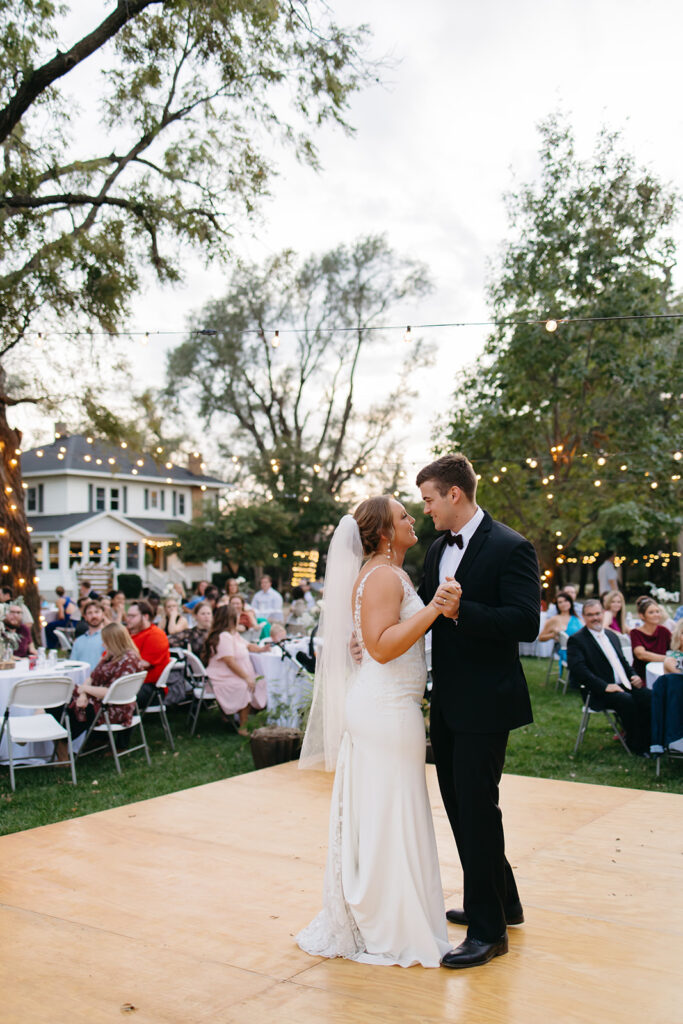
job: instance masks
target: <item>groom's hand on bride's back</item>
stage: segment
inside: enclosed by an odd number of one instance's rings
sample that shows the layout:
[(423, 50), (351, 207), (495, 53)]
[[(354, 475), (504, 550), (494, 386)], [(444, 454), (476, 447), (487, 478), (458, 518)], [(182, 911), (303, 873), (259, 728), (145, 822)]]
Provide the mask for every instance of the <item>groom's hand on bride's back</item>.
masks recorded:
[(362, 649), (354, 633), (351, 637), (349, 644), (349, 649), (352, 660), (357, 664), (360, 664), (362, 657)]

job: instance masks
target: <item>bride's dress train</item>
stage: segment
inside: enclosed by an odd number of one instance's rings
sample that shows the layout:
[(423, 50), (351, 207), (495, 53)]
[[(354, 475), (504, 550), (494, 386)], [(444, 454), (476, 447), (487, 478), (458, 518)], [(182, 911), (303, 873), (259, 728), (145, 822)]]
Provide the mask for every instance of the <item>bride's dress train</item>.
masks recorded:
[[(369, 964), (438, 967), (443, 954), (450, 949), (434, 831), (425, 778), (425, 735), (421, 704), (426, 678), (423, 639), (400, 657), (384, 665), (373, 660), (366, 651), (346, 699), (346, 728), (339, 751), (330, 812), (329, 843), (322, 912), (295, 938), (302, 949), (311, 954), (328, 957), (341, 956)], [(406, 620), (422, 607), (422, 602), (403, 574), (397, 571), (404, 589), (399, 619)], [(367, 574), (357, 590), (354, 620), (357, 638), (361, 641), (360, 604)]]

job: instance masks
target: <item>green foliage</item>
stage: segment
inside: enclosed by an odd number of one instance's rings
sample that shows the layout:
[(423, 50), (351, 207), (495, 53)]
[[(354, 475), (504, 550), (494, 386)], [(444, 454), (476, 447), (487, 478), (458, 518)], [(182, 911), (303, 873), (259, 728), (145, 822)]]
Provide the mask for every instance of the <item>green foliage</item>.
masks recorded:
[[(116, 331), (140, 282), (140, 269), (149, 266), (161, 280), (176, 281), (181, 277), (180, 249), (192, 244), (207, 260), (228, 257), (230, 237), (237, 217), (251, 214), (267, 191), (273, 169), (272, 144), (293, 146), (301, 159), (318, 164), (310, 132), (329, 120), (349, 131), (345, 116), (351, 95), (376, 71), (362, 56), (366, 29), (340, 29), (321, 0), (282, 3), (245, 0), (134, 0), (118, 5), (66, 53), (53, 51), (63, 7), (45, 0), (2, 0), (0, 8), (0, 140), (4, 146), (0, 176), (0, 356), (16, 345), (39, 316), (40, 326), (99, 323), (105, 331)], [(99, 145), (79, 129), (78, 113), (62, 88), (72, 70), (95, 53), (102, 69), (100, 94), (79, 97), (83, 103), (98, 102), (108, 138)]]
[(138, 574), (130, 573), (119, 573), (117, 579), (118, 589), (123, 592), (127, 599), (136, 599), (141, 596), (142, 588), (142, 579)]
[(228, 512), (222, 511), (214, 504), (207, 502), (201, 515), (191, 523), (178, 527), (177, 535), (181, 545), (179, 553), (183, 561), (198, 562), (213, 559), (240, 565), (271, 564), (273, 552), (291, 551), (294, 544), (292, 532), (292, 514), (273, 501), (242, 507), (237, 507)]
[(245, 473), (254, 492), (273, 499), (296, 516), (294, 531), (301, 545), (316, 541), (321, 528), (338, 519), (345, 487), (366, 473), (366, 460), (385, 461), (380, 487), (394, 489), (400, 467), (383, 453), (395, 446), (392, 431), (396, 422), (407, 422), (412, 394), (406, 375), (427, 357), (417, 344), (409, 350), (406, 366), (391, 390), (361, 413), (356, 401), (356, 381), (361, 359), (380, 354), (387, 341), (377, 328), (387, 312), (409, 297), (425, 294), (430, 287), (426, 269), (415, 261), (397, 256), (381, 236), (372, 236), (301, 262), (289, 251), (268, 260), (262, 268), (240, 263), (233, 274), (226, 297), (210, 303), (194, 318), (192, 335), (169, 355), (169, 394), (197, 406), (201, 418), (217, 433), (230, 438), (223, 451), (233, 459), (242, 488)]
[[(442, 451), (460, 448), (468, 453), (480, 475), (480, 503), (533, 540), (548, 571), (573, 548), (579, 550), (675, 539), (681, 524), (680, 481), (671, 480), (681, 468), (672, 456), (681, 443), (683, 375), (679, 321), (653, 319), (585, 322), (583, 318), (675, 313), (683, 308), (670, 283), (676, 254), (669, 231), (676, 209), (676, 197), (620, 150), (618, 137), (603, 131), (592, 161), (578, 161), (570, 129), (554, 117), (541, 126), (540, 184), (523, 186), (508, 198), (515, 238), (507, 245), (490, 291), (495, 319), (503, 322), (489, 337), (484, 354), (459, 384), (448, 433), (438, 439)], [(561, 322), (554, 333), (548, 332), (543, 322), (551, 317)]]

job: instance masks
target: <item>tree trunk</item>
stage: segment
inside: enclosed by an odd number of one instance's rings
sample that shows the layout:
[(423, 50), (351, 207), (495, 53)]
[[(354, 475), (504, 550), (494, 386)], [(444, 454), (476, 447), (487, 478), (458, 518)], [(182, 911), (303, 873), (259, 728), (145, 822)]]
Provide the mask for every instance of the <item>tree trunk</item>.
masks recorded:
[[(22, 595), (34, 619), (34, 640), (39, 641), (40, 631), (40, 602), (36, 579), (35, 562), (26, 520), (24, 490), (22, 485), (21, 464), (21, 432), (9, 426), (6, 415), (6, 405), (0, 398), (0, 584), (10, 586), (17, 597)], [(0, 372), (0, 388), (4, 382), (3, 376)]]

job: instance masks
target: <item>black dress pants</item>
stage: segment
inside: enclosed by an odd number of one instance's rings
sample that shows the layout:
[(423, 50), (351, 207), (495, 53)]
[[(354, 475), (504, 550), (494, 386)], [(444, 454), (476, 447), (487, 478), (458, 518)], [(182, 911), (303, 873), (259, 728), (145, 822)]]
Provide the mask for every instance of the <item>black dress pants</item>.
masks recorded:
[(626, 742), (631, 752), (635, 754), (641, 754), (649, 750), (650, 744), (650, 717), (651, 691), (643, 687), (627, 691), (605, 693), (591, 700), (591, 707), (596, 709), (607, 708), (614, 710), (620, 719), (626, 734)]
[(479, 734), (459, 733), (451, 730), (437, 707), (433, 705), (430, 717), (430, 734), (441, 794), (456, 843), (463, 871), (464, 887), (464, 909), (468, 919), (468, 937), (488, 942), (497, 941), (506, 932), (506, 914), (520, 913), (521, 906), (513, 872), (505, 856), (505, 846), (501, 811), (498, 804), (500, 780), (504, 765), (508, 732)]

